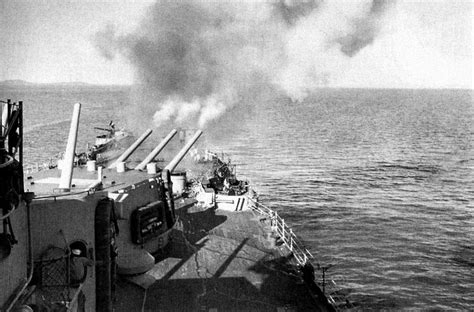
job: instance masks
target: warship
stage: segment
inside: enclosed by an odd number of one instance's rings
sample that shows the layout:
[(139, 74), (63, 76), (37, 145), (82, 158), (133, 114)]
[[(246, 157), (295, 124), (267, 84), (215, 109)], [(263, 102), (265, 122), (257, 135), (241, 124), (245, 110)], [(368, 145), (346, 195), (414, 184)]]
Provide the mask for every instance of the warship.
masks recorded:
[(124, 148), (131, 143), (132, 135), (128, 132), (122, 129), (117, 130), (112, 120), (110, 122), (107, 128), (99, 127), (93, 127), (95, 129), (106, 133), (96, 136), (95, 142), (92, 146), (88, 146), (85, 152), (78, 155), (78, 161), (83, 165), (87, 164), (87, 160), (95, 160), (97, 165), (105, 163), (110, 159), (116, 158)]
[[(192, 137), (183, 134), (183, 130), (173, 130), (145, 157), (133, 161), (131, 156), (152, 133), (150, 128), (116, 158), (99, 163), (92, 156), (82, 163), (75, 161), (81, 104), (75, 104), (64, 157), (58, 167), (25, 173), (23, 169), (23, 102), (2, 101), (0, 148), (0, 203), (3, 231), (0, 235), (0, 306), (3, 311), (336, 311), (350, 306), (348, 300), (329, 290), (330, 281), (320, 278), (324, 271), (279, 214), (260, 202), (256, 193), (246, 181), (238, 180), (234, 164), (208, 149), (200, 153), (194, 145), (204, 132), (197, 130)], [(154, 161), (163, 154), (172, 155), (167, 161)], [(169, 145), (178, 132), (181, 144)]]

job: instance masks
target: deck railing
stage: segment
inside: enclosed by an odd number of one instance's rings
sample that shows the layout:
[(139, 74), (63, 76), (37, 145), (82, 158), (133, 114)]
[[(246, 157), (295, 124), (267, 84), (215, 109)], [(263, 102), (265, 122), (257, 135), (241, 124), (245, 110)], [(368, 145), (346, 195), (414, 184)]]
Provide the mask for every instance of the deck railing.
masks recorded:
[[(277, 233), (281, 241), (291, 252), (299, 265), (304, 266), (309, 261), (315, 259), (313, 255), (304, 247), (304, 245), (293, 232), (293, 230), (287, 225), (285, 221), (277, 212), (248, 196), (247, 197), (250, 202), (254, 204), (251, 208), (258, 213), (267, 217), (270, 219), (272, 229)], [(340, 311), (350, 309), (354, 307), (347, 299), (345, 294), (340, 291), (338, 285), (331, 279), (326, 279), (324, 277), (322, 283), (317, 283), (322, 286), (329, 303), (331, 304), (336, 311)], [(320, 265), (318, 263), (318, 269), (320, 269)]]
[(337, 285), (335, 281), (331, 279), (327, 279), (325, 287), (325, 294), (328, 299), (329, 303), (334, 307), (336, 311), (344, 311), (350, 310), (356, 308), (354, 304), (348, 300), (347, 296), (351, 290), (345, 291), (338, 285)]
[(36, 173), (43, 170), (46, 170), (57, 167), (57, 163), (60, 158), (61, 160), (62, 154), (63, 153), (58, 153), (58, 154), (50, 158), (48, 162), (38, 163), (40, 162), (30, 163), (24, 166), (24, 170), (25, 174), (31, 174)]
[(283, 218), (281, 218), (277, 212), (273, 210), (251, 198), (247, 196), (250, 202), (254, 204), (252, 207), (254, 211), (266, 216), (270, 219), (272, 229), (278, 234), (280, 240), (293, 254), (295, 258), (299, 265), (304, 266), (310, 259), (314, 259), (313, 255), (305, 248), (303, 244), (294, 233), (292, 229), (288, 226)]

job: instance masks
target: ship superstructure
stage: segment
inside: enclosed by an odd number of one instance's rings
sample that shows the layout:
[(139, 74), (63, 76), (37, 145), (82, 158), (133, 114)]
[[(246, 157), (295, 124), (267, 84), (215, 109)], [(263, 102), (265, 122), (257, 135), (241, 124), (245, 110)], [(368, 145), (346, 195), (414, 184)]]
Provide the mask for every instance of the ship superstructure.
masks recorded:
[(174, 129), (140, 162), (129, 161), (130, 157), (151, 133), (149, 129), (113, 162), (103, 168), (92, 158), (84, 166), (75, 166), (74, 158), (81, 104), (75, 106), (65, 154), (61, 167), (22, 176), (22, 104), (8, 102), (3, 123), (1, 154), (2, 182), (1, 195), (3, 232), (0, 236), (0, 305), (5, 312), (26, 309), (41, 311), (259, 311), (331, 311), (335, 309), (316, 283), (310, 254), (276, 212), (259, 203), (246, 182), (238, 180), (230, 164), (207, 150), (202, 156), (191, 150), (202, 133), (199, 129), (178, 151), (168, 151), (175, 156), (160, 168), (154, 160), (178, 132)]

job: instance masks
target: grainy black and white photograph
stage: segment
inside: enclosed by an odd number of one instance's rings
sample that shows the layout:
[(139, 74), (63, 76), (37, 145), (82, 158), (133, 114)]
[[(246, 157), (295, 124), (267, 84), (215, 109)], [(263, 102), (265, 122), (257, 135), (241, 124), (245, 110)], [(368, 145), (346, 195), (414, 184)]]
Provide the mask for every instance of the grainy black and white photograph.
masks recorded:
[(474, 311), (474, 199), (473, 0), (0, 0), (0, 311), (16, 312), (241, 311)]

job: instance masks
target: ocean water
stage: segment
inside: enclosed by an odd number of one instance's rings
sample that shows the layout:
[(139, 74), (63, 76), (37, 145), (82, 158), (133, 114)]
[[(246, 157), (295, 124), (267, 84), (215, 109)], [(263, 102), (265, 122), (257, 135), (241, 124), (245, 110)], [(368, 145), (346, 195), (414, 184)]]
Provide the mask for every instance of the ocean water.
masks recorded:
[[(293, 228), (316, 258), (314, 262), (325, 266), (332, 265), (327, 274), (343, 288), (352, 290), (349, 299), (364, 311), (393, 310), (419, 310), (442, 311), (474, 310), (474, 106), (472, 90), (392, 90), (322, 89), (301, 103), (293, 103), (284, 97), (261, 103), (245, 116), (232, 111), (241, 122), (231, 131), (214, 131), (208, 143), (217, 151), (224, 151), (230, 154), (241, 175), (247, 177), (260, 194), (262, 202), (278, 211)], [(64, 149), (73, 103), (83, 102), (78, 148), (93, 140), (92, 126), (106, 125), (110, 120), (120, 120), (124, 109), (130, 101), (128, 88), (103, 87), (59, 88), (45, 87), (25, 88), (0, 89), (0, 99), (24, 100), (25, 104), (25, 150), (27, 163), (42, 162)]]

